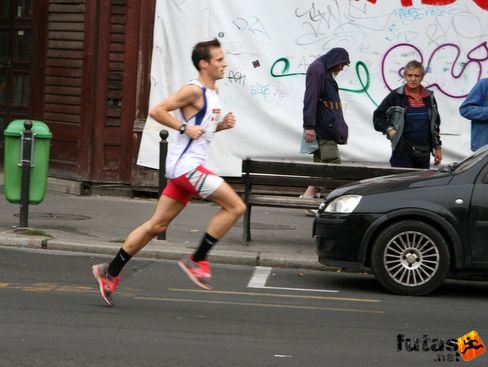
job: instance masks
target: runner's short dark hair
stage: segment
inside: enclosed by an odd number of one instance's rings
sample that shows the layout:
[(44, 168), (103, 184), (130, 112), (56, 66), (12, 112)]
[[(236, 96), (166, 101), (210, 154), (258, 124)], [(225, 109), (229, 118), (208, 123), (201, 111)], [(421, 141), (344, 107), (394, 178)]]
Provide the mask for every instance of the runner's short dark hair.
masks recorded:
[(220, 48), (221, 46), (220, 42), (216, 39), (212, 39), (214, 40), (200, 42), (195, 45), (192, 52), (192, 61), (197, 70), (199, 70), (199, 62), (202, 60), (209, 62), (211, 57), (210, 52), (212, 48)]

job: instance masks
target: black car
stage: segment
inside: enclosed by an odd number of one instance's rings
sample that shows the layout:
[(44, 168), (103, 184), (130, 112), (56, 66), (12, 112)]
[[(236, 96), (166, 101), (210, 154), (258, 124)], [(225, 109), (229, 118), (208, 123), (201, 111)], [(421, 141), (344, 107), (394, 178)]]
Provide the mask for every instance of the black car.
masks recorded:
[(437, 170), (425, 170), (364, 180), (341, 187), (331, 192), (321, 205), (314, 221), (314, 233), (320, 263), (329, 266), (340, 267), (347, 271), (372, 271), (379, 282), (391, 292), (407, 295), (425, 295), (437, 289), (447, 277), (478, 275), (488, 275), (488, 147), (484, 147), (459, 163), (455, 163)]

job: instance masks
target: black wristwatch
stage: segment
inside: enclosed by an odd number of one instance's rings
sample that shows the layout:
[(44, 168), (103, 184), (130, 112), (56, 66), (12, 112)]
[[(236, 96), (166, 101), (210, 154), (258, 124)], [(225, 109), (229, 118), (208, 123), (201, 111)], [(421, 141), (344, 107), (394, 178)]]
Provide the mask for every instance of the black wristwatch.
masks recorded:
[(186, 130), (187, 126), (186, 124), (182, 124), (179, 128), (178, 131), (179, 129), (180, 134), (184, 134)]

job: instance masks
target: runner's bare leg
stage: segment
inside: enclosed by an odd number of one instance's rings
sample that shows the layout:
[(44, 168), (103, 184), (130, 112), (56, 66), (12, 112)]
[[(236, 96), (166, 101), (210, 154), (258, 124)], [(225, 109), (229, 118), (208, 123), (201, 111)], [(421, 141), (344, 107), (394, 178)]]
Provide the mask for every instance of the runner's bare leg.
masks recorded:
[(178, 201), (163, 195), (158, 199), (158, 203), (154, 213), (150, 219), (132, 231), (127, 238), (122, 247), (129, 255), (134, 256), (150, 241), (155, 237), (166, 230), (173, 219), (186, 207)]
[(217, 190), (212, 193), (207, 199), (216, 203), (221, 207), (210, 220), (207, 226), (207, 233), (217, 239), (221, 239), (228, 231), (239, 219), (245, 211), (245, 205), (242, 200), (229, 184), (224, 181)]

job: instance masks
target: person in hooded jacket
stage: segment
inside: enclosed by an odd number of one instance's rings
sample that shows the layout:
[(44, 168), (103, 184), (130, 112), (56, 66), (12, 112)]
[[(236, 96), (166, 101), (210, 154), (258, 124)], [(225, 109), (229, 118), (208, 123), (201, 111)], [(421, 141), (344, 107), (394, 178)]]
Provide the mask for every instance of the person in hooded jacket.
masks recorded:
[[(312, 62), (307, 69), (305, 90), (303, 104), (303, 119), (304, 139), (306, 143), (318, 142), (318, 149), (313, 152), (314, 162), (332, 163), (341, 164), (339, 152), (338, 144), (346, 144), (348, 137), (348, 127), (344, 118), (338, 85), (335, 78), (344, 67), (350, 64), (349, 53), (343, 48), (338, 47), (332, 49)], [(314, 197), (320, 189), (310, 185), (301, 197)]]

